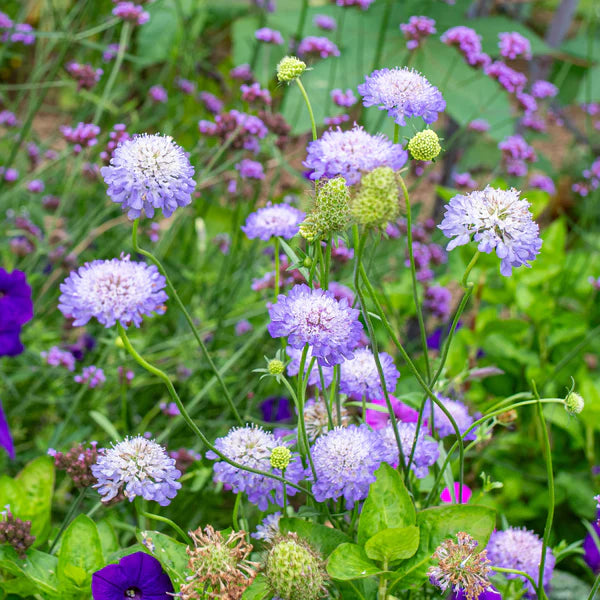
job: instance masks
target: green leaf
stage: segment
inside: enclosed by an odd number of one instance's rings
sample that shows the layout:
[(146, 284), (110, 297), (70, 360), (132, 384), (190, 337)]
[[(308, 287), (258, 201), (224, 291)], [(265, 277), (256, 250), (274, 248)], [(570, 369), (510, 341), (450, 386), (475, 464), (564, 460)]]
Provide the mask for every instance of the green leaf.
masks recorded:
[(384, 462), (376, 472), (377, 479), (370, 487), (369, 494), (363, 506), (358, 527), (358, 543), (363, 546), (368, 539), (384, 529), (406, 527), (415, 524), (416, 516), (414, 505), (407, 491), (400, 473)]
[(122, 438), (110, 420), (104, 415), (98, 411), (92, 410), (89, 414), (91, 418), (95, 421), (97, 425), (103, 429), (114, 441), (118, 441)]
[(419, 546), (419, 528), (415, 526), (400, 528), (391, 528), (383, 530), (376, 534), (367, 541), (365, 545), (365, 551), (369, 558), (380, 561), (385, 561), (389, 563), (403, 559), (407, 559), (414, 555)]
[(97, 528), (94, 522), (84, 514), (79, 514), (68, 527), (63, 535), (58, 562), (58, 578), (62, 585), (69, 587), (85, 588), (90, 586), (92, 574), (104, 566), (104, 562), (101, 543)]
[(334, 579), (345, 581), (364, 578), (380, 574), (384, 572), (370, 559), (362, 548), (356, 544), (344, 543), (337, 547), (330, 556), (327, 565), (327, 570), (330, 576)]
[(104, 519), (97, 523), (97, 527), (101, 545), (103, 554), (106, 560), (110, 555), (119, 550), (119, 544), (118, 539), (112, 526), (108, 520)]
[(151, 19), (139, 31), (137, 35), (137, 54), (145, 66), (164, 61), (168, 58), (175, 43), (179, 25), (177, 11), (174, 0), (169, 0), (146, 7)]
[(427, 572), (432, 563), (432, 555), (441, 542), (445, 539), (452, 537), (462, 530), (477, 540), (481, 549), (485, 548), (495, 525), (495, 512), (487, 507), (475, 505), (450, 505), (423, 510), (417, 514), (417, 524), (420, 530), (420, 536), (419, 547), (415, 555), (404, 562), (396, 572), (396, 576), (390, 589), (391, 593), (395, 584), (401, 581), (403, 585), (422, 584), (427, 578)]
[(259, 573), (256, 577), (253, 582), (244, 592), (242, 596), (242, 600), (265, 600), (271, 597), (272, 595), (265, 576), (263, 574)]
[(177, 541), (171, 537), (157, 531), (139, 531), (136, 536), (139, 542), (144, 546), (144, 550), (155, 557), (159, 561), (170, 576), (173, 581), (181, 581), (189, 560), (186, 550), (186, 545)]
[(348, 536), (339, 530), (335, 529), (298, 518), (284, 518), (280, 520), (280, 528), (283, 533), (294, 532), (307, 541), (321, 554), (323, 558), (327, 558), (336, 547), (345, 542), (349, 542)]

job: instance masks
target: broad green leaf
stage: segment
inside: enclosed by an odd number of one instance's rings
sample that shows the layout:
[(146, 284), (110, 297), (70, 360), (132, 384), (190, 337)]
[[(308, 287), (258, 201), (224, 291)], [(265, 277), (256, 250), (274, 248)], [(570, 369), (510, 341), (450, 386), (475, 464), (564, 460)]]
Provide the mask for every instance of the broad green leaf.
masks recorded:
[(119, 544), (118, 539), (112, 526), (108, 520), (104, 519), (97, 523), (97, 527), (101, 545), (104, 558), (107, 559), (110, 555), (119, 550)]
[(384, 529), (406, 527), (415, 524), (416, 515), (414, 505), (407, 491), (400, 473), (384, 462), (376, 472), (377, 479), (370, 487), (369, 494), (363, 506), (358, 527), (358, 543), (363, 546), (368, 539)]
[[(58, 560), (55, 556), (33, 549), (27, 551), (25, 560), (20, 558), (12, 547), (7, 545), (0, 545), (0, 569), (15, 576), (15, 580), (11, 580), (11, 584), (18, 585), (22, 585), (15, 583), (19, 580), (26, 580), (39, 591), (49, 595), (56, 594), (59, 588), (57, 577), (57, 564)], [(23, 590), (27, 587), (23, 583)]]
[(419, 528), (415, 526), (410, 526), (403, 528), (392, 528), (383, 530), (376, 534), (367, 541), (365, 545), (365, 551), (369, 558), (380, 561), (386, 561), (388, 564), (395, 561), (409, 558), (414, 555), (419, 546)]
[(283, 518), (280, 522), (280, 528), (282, 532), (295, 532), (301, 537), (305, 539), (321, 554), (323, 558), (327, 558), (336, 547), (345, 542), (349, 542), (348, 536), (339, 530), (335, 529), (298, 518)]
[(186, 545), (177, 541), (171, 537), (157, 531), (141, 531), (137, 533), (138, 541), (144, 546), (144, 550), (156, 558), (160, 562), (171, 577), (173, 582), (182, 580), (182, 575), (186, 568), (189, 560), (186, 550)]
[(265, 600), (273, 595), (263, 574), (259, 573), (256, 577), (253, 582), (244, 592), (242, 596), (242, 600)]
[(384, 572), (370, 559), (362, 548), (356, 544), (344, 543), (337, 547), (330, 556), (327, 565), (327, 570), (330, 576), (334, 579), (346, 581), (364, 578), (379, 574)]
[(417, 525), (420, 530), (419, 548), (414, 556), (401, 563), (390, 589), (391, 594), (395, 584), (401, 580), (403, 585), (422, 584), (427, 578), (427, 570), (431, 566), (433, 553), (443, 540), (454, 536), (461, 531), (466, 532), (479, 542), (479, 548), (484, 549), (495, 526), (495, 512), (491, 509), (483, 506), (473, 505), (450, 505), (423, 510), (417, 514)]

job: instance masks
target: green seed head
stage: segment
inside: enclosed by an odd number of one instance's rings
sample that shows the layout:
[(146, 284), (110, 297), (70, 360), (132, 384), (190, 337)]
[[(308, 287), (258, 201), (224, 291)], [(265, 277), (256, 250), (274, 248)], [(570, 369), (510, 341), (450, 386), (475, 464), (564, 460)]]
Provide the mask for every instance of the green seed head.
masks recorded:
[(299, 234), (309, 242), (313, 242), (321, 239), (322, 235), (316, 222), (314, 213), (307, 215), (305, 220), (301, 223), (299, 227)]
[(317, 188), (315, 214), (315, 222), (323, 234), (327, 234), (337, 232), (342, 232), (347, 228), (350, 217), (350, 192), (343, 177), (338, 177), (324, 181)]
[(382, 227), (399, 216), (400, 208), (398, 198), (398, 186), (394, 171), (388, 167), (379, 167), (362, 177), (360, 187), (353, 199), (351, 207), (351, 214), (354, 220), (365, 227)]
[(273, 359), (269, 361), (267, 366), (269, 374), (274, 375), (279, 375), (283, 373), (285, 368), (284, 364), (281, 360), (277, 359)]
[(272, 451), (270, 459), (270, 463), (273, 468), (282, 470), (286, 469), (290, 462), (291, 456), (291, 451), (285, 446), (276, 446)]
[(408, 149), (411, 155), (415, 160), (424, 161), (430, 161), (436, 158), (441, 153), (441, 148), (438, 136), (434, 130), (426, 129), (416, 134), (408, 143)]
[(295, 534), (289, 534), (276, 540), (267, 556), (265, 564), (265, 575), (273, 595), (283, 600), (317, 600), (323, 597), (325, 593), (324, 585), (326, 580), (326, 575), (322, 561), (312, 548)]
[(286, 82), (288, 83), (301, 76), (307, 68), (306, 64), (301, 60), (293, 56), (285, 56), (279, 63), (277, 67), (277, 77), (280, 82)]
[(573, 416), (577, 415), (581, 413), (583, 409), (585, 404), (584, 400), (580, 394), (574, 392), (570, 392), (567, 396), (565, 400), (565, 407), (568, 414)]

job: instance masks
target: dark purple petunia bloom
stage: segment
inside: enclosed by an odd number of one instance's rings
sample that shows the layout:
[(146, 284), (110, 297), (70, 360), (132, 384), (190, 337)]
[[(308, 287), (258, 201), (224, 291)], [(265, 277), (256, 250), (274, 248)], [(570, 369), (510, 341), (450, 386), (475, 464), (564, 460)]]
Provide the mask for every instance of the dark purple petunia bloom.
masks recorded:
[(292, 411), (289, 399), (282, 397), (271, 396), (264, 400), (260, 405), (260, 407), (264, 421), (269, 422), (282, 422), (291, 420), (292, 416)]
[(118, 564), (111, 564), (94, 573), (92, 579), (92, 594), (94, 600), (171, 600), (173, 596), (173, 587), (168, 575), (164, 572), (160, 563), (156, 558), (143, 552), (136, 553), (123, 557)]
[(15, 456), (13, 441), (9, 426), (3, 409), (2, 403), (0, 400), (0, 446), (4, 448), (7, 452), (10, 458), (14, 460)]
[[(583, 543), (584, 559), (587, 564), (592, 570), (596, 574), (600, 573), (600, 549), (591, 533), (588, 533), (585, 538)], [(598, 537), (600, 538), (600, 509), (597, 514), (599, 520), (591, 524)]]
[(20, 354), (24, 349), (19, 336), (22, 325), (29, 321), (33, 318), (33, 305), (31, 295), (31, 289), (26, 280), (25, 273), (16, 269), (10, 273), (0, 267), (0, 356), (14, 356)]

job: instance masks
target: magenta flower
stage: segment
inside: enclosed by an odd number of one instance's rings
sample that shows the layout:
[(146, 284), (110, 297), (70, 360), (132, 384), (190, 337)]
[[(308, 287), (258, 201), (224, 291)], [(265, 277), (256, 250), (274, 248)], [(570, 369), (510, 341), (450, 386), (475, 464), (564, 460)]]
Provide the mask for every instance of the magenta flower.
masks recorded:
[[(441, 501), (446, 504), (452, 504), (454, 501), (449, 487), (445, 487), (440, 496)], [(460, 503), (464, 504), (468, 503), (472, 495), (472, 492), (470, 488), (463, 483), (462, 489), (462, 493)], [(460, 491), (460, 483), (456, 482), (454, 484), (454, 498), (458, 499)]]
[[(390, 419), (389, 413), (387, 411), (387, 405), (385, 397), (370, 399), (371, 403), (384, 407), (387, 412), (381, 412), (377, 410), (368, 408), (366, 412), (366, 423), (373, 429), (382, 429), (386, 427)], [(410, 423), (416, 423), (418, 419), (418, 411), (401, 402), (394, 395), (389, 395), (394, 414), (399, 421)]]

